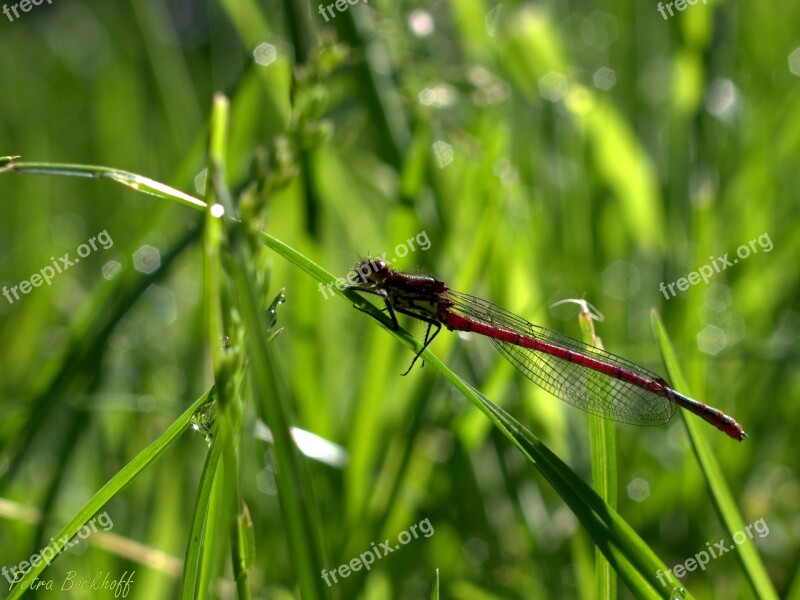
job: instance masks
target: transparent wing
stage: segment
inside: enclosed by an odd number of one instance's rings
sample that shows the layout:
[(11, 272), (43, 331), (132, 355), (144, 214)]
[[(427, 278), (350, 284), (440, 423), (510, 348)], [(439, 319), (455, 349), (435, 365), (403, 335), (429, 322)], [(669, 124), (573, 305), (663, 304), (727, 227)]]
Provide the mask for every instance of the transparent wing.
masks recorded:
[[(655, 392), (607, 375), (577, 362), (571, 362), (543, 351), (530, 349), (498, 339), (490, 338), (502, 355), (530, 380), (560, 399), (587, 412), (620, 422), (641, 425), (659, 425), (667, 422), (674, 413), (676, 404)], [(449, 310), (459, 315), (505, 330), (517, 333), (538, 341), (568, 349), (577, 355), (603, 362), (633, 373), (652, 381), (664, 382), (658, 375), (632, 362), (554, 331), (533, 324), (487, 301), (448, 289), (443, 295), (452, 305)]]

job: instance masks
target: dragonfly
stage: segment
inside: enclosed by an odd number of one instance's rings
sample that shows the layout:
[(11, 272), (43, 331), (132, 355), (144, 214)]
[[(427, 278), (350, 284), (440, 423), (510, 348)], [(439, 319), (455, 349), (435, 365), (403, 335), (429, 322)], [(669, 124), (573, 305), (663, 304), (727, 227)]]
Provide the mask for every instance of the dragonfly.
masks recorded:
[(428, 323), (423, 345), (404, 374), (408, 374), (419, 357), (444, 327), (451, 331), (470, 332), (488, 337), (500, 353), (528, 379), (556, 397), (587, 412), (622, 423), (638, 425), (662, 425), (670, 420), (678, 405), (690, 411), (734, 439), (742, 442), (747, 436), (741, 425), (720, 410), (679, 393), (657, 374), (628, 360), (565, 335), (534, 324), (486, 300), (448, 288), (443, 281), (428, 275), (407, 273), (394, 270), (383, 259), (369, 259), (356, 263), (357, 282), (346, 289), (380, 297), (384, 303), (384, 311), (390, 316), (392, 329), (400, 330), (397, 313)]

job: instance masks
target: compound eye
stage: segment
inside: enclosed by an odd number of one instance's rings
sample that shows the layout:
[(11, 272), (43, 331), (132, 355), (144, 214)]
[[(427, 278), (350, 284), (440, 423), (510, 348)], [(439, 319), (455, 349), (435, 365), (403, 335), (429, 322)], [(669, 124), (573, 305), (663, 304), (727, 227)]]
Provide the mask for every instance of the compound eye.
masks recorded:
[(373, 260), (370, 264), (372, 271), (377, 274), (384, 275), (379, 277), (379, 278), (383, 279), (388, 272), (388, 266), (385, 261), (379, 260)]
[(375, 277), (375, 269), (373, 265), (373, 261), (363, 261), (356, 264), (353, 269), (359, 280), (364, 284), (375, 283), (378, 278)]

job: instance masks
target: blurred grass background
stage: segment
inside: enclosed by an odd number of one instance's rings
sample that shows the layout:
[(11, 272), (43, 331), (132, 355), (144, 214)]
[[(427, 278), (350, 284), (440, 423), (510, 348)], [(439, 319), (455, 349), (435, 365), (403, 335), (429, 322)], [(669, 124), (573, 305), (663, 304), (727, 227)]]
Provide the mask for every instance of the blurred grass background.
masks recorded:
[[(770, 532), (756, 544), (780, 597), (800, 599), (800, 482), (797, 475), (798, 353), (797, 207), (800, 94), (800, 7), (770, 3), (697, 3), (665, 21), (653, 3), (484, 3), (459, 0), (429, 4), (358, 2), (326, 23), (313, 4), (297, 1), (95, 3), (55, 1), (0, 23), (0, 155), (21, 155), (24, 160), (98, 164), (128, 169), (201, 196), (211, 96), (221, 90), (232, 98), (229, 182), (242, 186), (261, 148), (289, 185), (263, 198), (268, 207), (267, 231), (341, 277), (360, 255), (385, 253), (403, 268), (433, 273), (455, 288), (489, 298), (537, 323), (580, 337), (575, 309), (547, 307), (562, 298), (585, 297), (606, 315), (596, 328), (607, 349), (663, 373), (648, 314), (653, 306), (661, 311), (696, 397), (734, 416), (751, 436), (741, 445), (705, 427), (747, 524), (763, 518)], [(13, 566), (38, 551), (97, 489), (168, 426), (211, 382), (198, 213), (103, 181), (7, 174), (0, 177), (0, 285), (12, 287), (103, 230), (115, 241), (15, 303), (0, 297), (0, 441), (5, 505), (0, 520), (0, 565)], [(345, 447), (350, 461), (342, 468), (310, 461), (329, 570), (428, 517), (434, 532), (327, 590), (333, 598), (426, 598), (438, 567), (443, 598), (593, 598), (592, 545), (563, 502), (488, 422), (429, 367), (400, 378), (413, 355), (340, 298), (325, 300), (314, 281), (277, 256), (268, 267), (273, 289), (287, 288), (277, 317), (284, 330), (273, 346), (292, 401), (295, 425)], [(679, 421), (660, 428), (618, 427), (619, 511), (666, 564), (674, 566), (725, 537)], [(431, 349), (516, 417), (589, 481), (587, 417), (534, 387), (500, 359), (486, 341), (443, 333)], [(156, 467), (107, 507), (114, 533), (182, 558), (206, 447), (201, 435), (186, 434)], [(255, 525), (256, 561), (251, 577), (255, 598), (300, 597), (276, 493), (270, 445), (254, 436), (251, 406), (245, 418), (241, 487)], [(130, 598), (173, 598), (179, 579), (154, 563), (97, 548), (90, 541), (61, 555), (45, 575), (59, 581), (72, 569), (82, 573), (137, 571)], [(752, 598), (732, 551), (682, 580), (697, 598)], [(669, 300), (658, 289), (764, 234), (774, 244)], [(33, 406), (42, 421), (14, 479), (7, 475)], [(424, 232), (431, 248), (399, 258), (398, 246)], [(126, 301), (118, 297), (121, 278), (141, 288)], [(46, 514), (39, 529), (32, 508)]]

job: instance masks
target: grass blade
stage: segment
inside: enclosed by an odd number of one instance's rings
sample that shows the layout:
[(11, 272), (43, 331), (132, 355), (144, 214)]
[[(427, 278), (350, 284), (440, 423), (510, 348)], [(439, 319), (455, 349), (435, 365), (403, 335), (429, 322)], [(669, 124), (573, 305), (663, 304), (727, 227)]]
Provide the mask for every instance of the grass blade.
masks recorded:
[(217, 536), (219, 503), (222, 481), (220, 473), (222, 444), (212, 444), (207, 455), (194, 508), (184, 560), (184, 566), (179, 597), (184, 600), (196, 599), (201, 600), (208, 596), (208, 585), (212, 577), (212, 562)]
[[(617, 506), (617, 488), (616, 431), (614, 422), (590, 413), (589, 418), (590, 428), (592, 471), (594, 489), (603, 501), (615, 510)], [(595, 578), (596, 586), (595, 597), (604, 600), (611, 600), (617, 597), (617, 582), (615, 574), (609, 563), (598, 548), (595, 552)], [(595, 334), (594, 325), (595, 315), (591, 312), (586, 301), (576, 301), (581, 307), (579, 318), (583, 341), (596, 347), (603, 349), (602, 340)], [(608, 390), (610, 395), (610, 383), (607, 382)]]
[[(121, 493), (161, 457), (187, 428), (196, 410), (214, 394), (213, 387), (195, 401), (163, 434), (148, 446), (104, 485), (56, 535), (52, 546), (57, 555), (63, 550), (67, 542), (73, 538), (81, 527), (107, 504)], [(41, 560), (39, 566), (31, 565), (31, 569), (17, 582), (7, 599), (12, 600), (23, 596), (33, 579), (39, 576), (49, 565)]]
[[(587, 530), (593, 541), (634, 593), (641, 598), (660, 598), (667, 590), (656, 579), (657, 570), (666, 571), (667, 567), (625, 521), (570, 468), (504, 410), (480, 394), (443, 364), (430, 350), (426, 349), (420, 358), (438, 370), (488, 417), (492, 422), (518, 448), (549, 482), (569, 506)], [(267, 234), (263, 234), (263, 241), (279, 254), (324, 284), (333, 283), (335, 279), (318, 265), (286, 244)], [(341, 294), (367, 310), (387, 331), (417, 353), (423, 345), (403, 329), (392, 331), (388, 318), (367, 301), (351, 292), (345, 291)], [(688, 592), (683, 597), (687, 599), (692, 597)]]
[[(679, 410), (687, 430), (691, 446), (709, 489), (712, 501), (730, 539), (736, 534), (745, 530), (745, 524), (717, 460), (702, 432), (708, 430), (706, 425), (684, 411)], [(751, 539), (738, 546), (736, 555), (757, 598), (777, 600), (778, 596)], [(690, 394), (687, 383), (680, 368), (672, 345), (658, 312), (653, 310), (651, 314), (652, 322), (670, 380), (676, 390)]]

